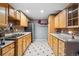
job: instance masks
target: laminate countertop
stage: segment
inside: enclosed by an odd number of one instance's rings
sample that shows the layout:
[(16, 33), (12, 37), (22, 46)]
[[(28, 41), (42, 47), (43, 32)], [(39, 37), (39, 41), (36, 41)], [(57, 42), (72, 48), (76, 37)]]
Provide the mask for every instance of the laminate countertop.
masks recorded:
[[(17, 32), (13, 33), (5, 34), (5, 38), (4, 36), (5, 40), (5, 44), (4, 45), (0, 45), (0, 48), (2, 48), (16, 41), (13, 40), (16, 39), (17, 39), (29, 34), (31, 34), (31, 32)], [(13, 38), (7, 38), (12, 36), (13, 35), (14, 35), (17, 34), (23, 34), (23, 35)]]
[(79, 42), (79, 36), (75, 36), (75, 39), (72, 39), (72, 36), (70, 34), (60, 33), (50, 33), (50, 34), (59, 39), (66, 42)]
[[(12, 39), (10, 40), (14, 39), (18, 39), (29, 34), (31, 34), (31, 32), (18, 32), (14, 33), (6, 34), (5, 37), (7, 39)], [(17, 34), (22, 34), (24, 35), (17, 36), (15, 35)], [(10, 37), (14, 35), (17, 37)]]
[(9, 41), (5, 40), (5, 44), (3, 45), (0, 44), (0, 48), (2, 48), (14, 42), (15, 41)]

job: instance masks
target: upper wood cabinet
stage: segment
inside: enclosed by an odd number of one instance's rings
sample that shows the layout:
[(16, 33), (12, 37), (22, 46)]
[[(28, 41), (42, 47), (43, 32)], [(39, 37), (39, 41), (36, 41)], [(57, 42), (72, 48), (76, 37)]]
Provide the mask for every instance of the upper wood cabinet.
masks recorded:
[(16, 13), (15, 9), (11, 6), (9, 4), (9, 19), (16, 19)]
[(18, 11), (15, 10), (12, 6), (7, 3), (0, 3), (0, 28), (2, 26), (6, 26), (4, 27), (8, 26), (8, 22), (9, 24), (10, 22), (14, 24), (19, 26), (26, 27), (28, 26), (28, 19), (22, 12)]
[(50, 15), (48, 18), (48, 33), (51, 33), (55, 31), (54, 29), (55, 27), (55, 16), (54, 15)]
[(0, 26), (5, 26), (3, 27), (7, 26), (8, 22), (8, 4), (4, 3), (0, 3)]
[(67, 19), (67, 14), (66, 10), (61, 11), (57, 16), (56, 14), (55, 21), (55, 28), (66, 28), (66, 27), (67, 23), (66, 25), (67, 21), (66, 23)]
[(28, 25), (28, 21), (25, 15), (21, 12), (21, 15), (20, 26), (27, 27)]
[(67, 21), (67, 14), (66, 10), (63, 10), (63, 11), (59, 13), (59, 28), (66, 28), (66, 27), (67, 23), (66, 25)]
[(19, 11), (16, 11), (16, 16), (17, 20), (20, 20), (21, 16)]
[(55, 28), (59, 28), (59, 15), (56, 15), (55, 20)]

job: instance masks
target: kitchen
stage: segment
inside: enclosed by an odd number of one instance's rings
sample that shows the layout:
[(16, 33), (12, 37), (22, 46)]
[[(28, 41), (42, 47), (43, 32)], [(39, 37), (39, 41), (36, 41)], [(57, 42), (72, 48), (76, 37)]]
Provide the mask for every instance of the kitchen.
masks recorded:
[[(78, 18), (79, 12), (79, 4), (77, 3), (0, 3), (0, 56), (78, 56), (79, 54), (79, 16)], [(41, 14), (38, 13), (39, 9)], [(44, 10), (42, 9), (40, 8), (44, 8)], [(31, 12), (30, 14), (30, 10), (32, 10)], [(52, 7), (53, 5), (53, 9)]]

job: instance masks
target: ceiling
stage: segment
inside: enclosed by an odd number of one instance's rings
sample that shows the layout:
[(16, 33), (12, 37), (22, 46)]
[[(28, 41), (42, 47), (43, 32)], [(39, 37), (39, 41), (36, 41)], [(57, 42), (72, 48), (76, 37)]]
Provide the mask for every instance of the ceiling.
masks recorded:
[[(47, 19), (48, 17), (48, 15), (57, 13), (58, 11), (62, 10), (66, 7), (67, 3), (10, 3), (10, 5), (11, 5), (17, 10), (22, 10), (26, 15), (32, 19)], [(44, 10), (43, 14), (42, 12), (41, 14), (40, 10)], [(27, 9), (29, 12), (26, 12)]]

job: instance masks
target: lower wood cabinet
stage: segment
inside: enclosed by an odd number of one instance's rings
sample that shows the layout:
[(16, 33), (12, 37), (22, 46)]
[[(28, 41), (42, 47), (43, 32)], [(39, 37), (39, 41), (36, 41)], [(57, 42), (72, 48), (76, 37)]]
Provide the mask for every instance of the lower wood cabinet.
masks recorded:
[(54, 55), (58, 56), (58, 39), (56, 37), (52, 36), (52, 43), (53, 51)]
[(22, 37), (15, 39), (14, 42), (2, 48), (0, 48), (0, 55), (3, 56), (20, 56), (24, 55), (25, 52), (27, 48), (31, 43), (31, 34), (32, 33), (28, 34)]
[(48, 43), (51, 48), (53, 48), (52, 45), (52, 35), (50, 34), (48, 34)]
[(15, 51), (14, 47), (14, 43), (12, 43), (0, 49), (0, 55), (3, 56), (14, 56), (14, 51)]
[(26, 37), (28, 37), (28, 41), (27, 39), (28, 45), (31, 43), (31, 34), (30, 34)]
[(15, 48), (15, 55), (18, 56), (22, 56), (25, 52), (28, 46), (30, 45), (31, 41), (31, 34), (27, 34), (29, 35), (26, 35), (18, 39), (16, 39)]
[(3, 56), (14, 56), (14, 49), (11, 49), (11, 50), (4, 54)]
[(20, 39), (16, 39), (16, 41), (15, 45), (16, 43), (15, 48), (15, 53), (16, 57), (18, 55), (23, 55), (22, 49), (23, 51), (23, 47), (22, 44), (23, 46), (22, 39), (23, 38), (18, 38)]
[(25, 52), (27, 45), (27, 39), (26, 41), (27, 37), (26, 35), (24, 38), (23, 36), (23, 54)]
[(59, 54), (57, 55), (61, 56), (64, 56), (65, 54), (65, 42), (61, 40), (59, 40), (59, 51), (58, 49)]
[(52, 42), (53, 52), (55, 56), (75, 56), (79, 55), (79, 42), (72, 42), (64, 41), (60, 39), (56, 38), (58, 37), (52, 36)]

